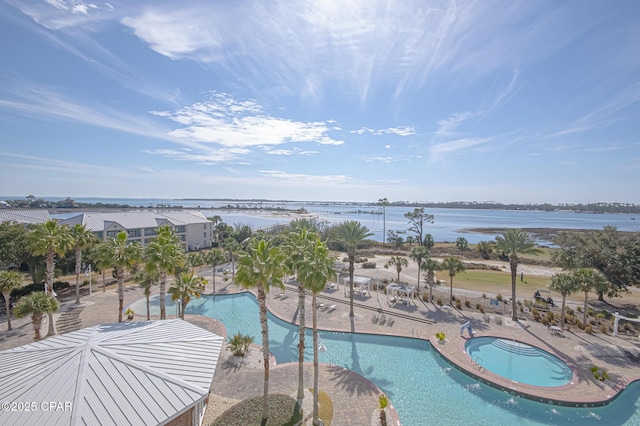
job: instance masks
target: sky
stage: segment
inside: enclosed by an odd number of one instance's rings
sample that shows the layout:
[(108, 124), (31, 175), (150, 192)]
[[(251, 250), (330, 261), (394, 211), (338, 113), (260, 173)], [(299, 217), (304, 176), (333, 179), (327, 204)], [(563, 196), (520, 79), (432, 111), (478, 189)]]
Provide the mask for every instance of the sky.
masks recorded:
[(614, 202), (640, 203), (640, 2), (634, 0), (441, 1), (421, 0), (376, 1), (238, 0), (166, 1), (0, 0), (0, 195), (14, 197), (34, 196), (140, 198), (213, 198), (348, 201), (487, 201), (506, 203), (569, 203)]

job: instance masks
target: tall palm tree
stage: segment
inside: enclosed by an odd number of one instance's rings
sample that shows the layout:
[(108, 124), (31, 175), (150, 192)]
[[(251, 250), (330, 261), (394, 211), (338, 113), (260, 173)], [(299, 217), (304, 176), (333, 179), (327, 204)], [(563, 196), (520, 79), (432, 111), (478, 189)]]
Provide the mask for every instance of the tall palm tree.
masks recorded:
[(139, 286), (143, 289), (146, 300), (147, 321), (151, 320), (150, 319), (150, 303), (151, 289), (152, 285), (158, 282), (159, 278), (159, 273), (152, 268), (146, 268), (146, 267), (137, 271), (134, 276), (134, 280), (138, 282)]
[(441, 264), (441, 269), (448, 271), (450, 279), (450, 301), (453, 300), (452, 290), (453, 286), (453, 279), (456, 274), (465, 270), (464, 264), (458, 258), (452, 257), (446, 257)]
[(21, 288), (22, 284), (22, 276), (19, 272), (11, 270), (4, 270), (0, 272), (0, 291), (5, 299), (7, 319), (7, 330), (10, 331), (12, 330), (11, 321), (10, 300), (10, 296), (13, 290)]
[(232, 280), (235, 281), (235, 273), (236, 269), (235, 264), (238, 253), (241, 251), (242, 247), (236, 239), (232, 237), (228, 237), (222, 242), (222, 246), (226, 253), (229, 261), (232, 265)]
[(316, 240), (306, 251), (304, 255), (305, 261), (300, 265), (298, 278), (304, 283), (304, 287), (312, 292), (312, 316), (314, 361), (314, 373), (313, 425), (319, 425), (318, 412), (319, 374), (318, 367), (318, 343), (317, 320), (317, 294), (324, 289), (329, 279), (335, 275), (333, 267), (335, 260), (331, 257), (328, 249), (326, 245), (316, 238)]
[(578, 289), (584, 293), (583, 316), (583, 326), (587, 324), (587, 313), (588, 295), (590, 291), (595, 291), (597, 292), (603, 289), (605, 290), (609, 287), (606, 279), (602, 274), (591, 268), (580, 268), (573, 272), (578, 285)]
[(160, 320), (166, 319), (166, 303), (165, 303), (167, 279), (169, 275), (174, 274), (176, 270), (183, 267), (185, 263), (184, 248), (179, 238), (175, 234), (172, 228), (167, 225), (158, 228), (157, 237), (148, 244), (145, 251), (145, 260), (148, 267), (156, 270), (159, 274), (160, 310)]
[(477, 244), (476, 248), (480, 252), (483, 259), (489, 259), (489, 256), (492, 252), (495, 245), (495, 241), (482, 241)]
[(308, 261), (307, 254), (308, 250), (318, 238), (317, 234), (310, 232), (306, 226), (295, 226), (295, 231), (290, 233), (287, 238), (285, 249), (287, 257), (286, 261), (289, 272), (294, 273), (298, 284), (298, 306), (299, 328), (299, 340), (298, 349), (299, 353), (298, 368), (298, 388), (297, 397), (298, 405), (301, 407), (304, 396), (303, 372), (306, 327), (305, 320), (305, 284), (301, 278), (301, 274)]
[(138, 242), (129, 243), (127, 233), (121, 230), (116, 237), (110, 238), (100, 246), (100, 256), (103, 260), (103, 265), (113, 268), (118, 286), (119, 309), (118, 312), (118, 322), (122, 322), (122, 317), (124, 306), (124, 284), (125, 272), (140, 260), (141, 254), (141, 246)]
[(31, 315), (35, 335), (33, 340), (37, 341), (41, 339), (40, 331), (44, 314), (52, 314), (58, 310), (59, 304), (55, 298), (44, 292), (34, 292), (29, 295), (21, 298), (14, 310), (16, 317), (21, 318)]
[(382, 206), (383, 210), (383, 246), (385, 245), (386, 225), (386, 207), (390, 204), (387, 198), (385, 197), (378, 200), (378, 203)]
[(263, 411), (262, 422), (266, 423), (268, 416), (269, 355), (269, 343), (266, 298), (266, 294), (271, 286), (284, 288), (283, 279), (286, 269), (284, 252), (278, 247), (272, 245), (269, 241), (255, 239), (250, 241), (246, 253), (242, 254), (238, 261), (238, 271), (235, 278), (236, 283), (245, 289), (257, 289), (262, 337), (264, 373)]
[(412, 249), (410, 255), (411, 259), (417, 262), (418, 266), (417, 291), (418, 295), (420, 292), (420, 274), (423, 267), (424, 262), (429, 259), (430, 255), (429, 254), (429, 250), (425, 247), (420, 245)]
[(495, 238), (496, 242), (496, 250), (508, 254), (511, 273), (512, 289), (512, 319), (517, 322), (516, 297), (516, 286), (517, 268), (519, 260), (518, 256), (521, 255), (531, 254), (536, 255), (542, 251), (536, 247), (534, 241), (529, 234), (519, 229), (506, 229), (502, 235)]
[(425, 279), (429, 287), (429, 299), (431, 302), (433, 298), (432, 295), (432, 291), (435, 280), (435, 271), (440, 269), (440, 263), (436, 260), (430, 258), (424, 261), (421, 268), (427, 271), (427, 275)]
[(212, 266), (212, 278), (213, 292), (215, 295), (216, 289), (216, 267), (221, 264), (225, 262), (226, 258), (223, 252), (219, 249), (212, 249), (206, 257), (206, 261)]
[(346, 246), (349, 264), (349, 276), (350, 290), (349, 294), (350, 300), (350, 310), (349, 315), (352, 319), (354, 316), (353, 305), (353, 280), (355, 259), (358, 247), (365, 243), (366, 239), (373, 235), (366, 226), (361, 225), (361, 223), (357, 221), (347, 221), (334, 228), (335, 238), (344, 245)]
[(77, 224), (70, 228), (70, 235), (72, 242), (72, 247), (75, 253), (75, 264), (76, 286), (76, 298), (75, 303), (80, 304), (80, 283), (79, 278), (81, 270), (82, 260), (82, 251), (86, 248), (90, 247), (96, 240), (94, 234), (90, 231), (86, 229), (85, 225)]
[(397, 281), (399, 284), (400, 280), (400, 274), (403, 268), (408, 266), (408, 261), (406, 257), (400, 256), (392, 256), (389, 261), (388, 264), (391, 266), (395, 266), (397, 274)]
[(561, 328), (564, 328), (565, 318), (565, 309), (566, 299), (567, 295), (571, 294), (579, 290), (579, 283), (573, 274), (569, 273), (559, 273), (552, 276), (550, 281), (549, 288), (554, 291), (560, 293), (562, 297), (561, 316)]
[[(69, 228), (65, 226), (60, 226), (55, 220), (50, 220), (46, 222), (36, 225), (28, 235), (28, 244), (31, 250), (34, 255), (41, 255), (45, 257), (46, 273), (46, 292), (49, 296), (54, 297), (53, 285), (55, 261), (56, 255), (62, 258), (71, 247), (72, 242), (69, 233)], [(53, 312), (48, 312), (49, 323), (47, 336), (56, 335)]]
[(189, 272), (183, 272), (177, 276), (173, 286), (169, 288), (168, 292), (171, 296), (171, 300), (176, 301), (180, 303), (179, 307), (180, 318), (184, 320), (185, 309), (192, 297), (200, 298), (207, 282), (208, 281), (204, 278)]

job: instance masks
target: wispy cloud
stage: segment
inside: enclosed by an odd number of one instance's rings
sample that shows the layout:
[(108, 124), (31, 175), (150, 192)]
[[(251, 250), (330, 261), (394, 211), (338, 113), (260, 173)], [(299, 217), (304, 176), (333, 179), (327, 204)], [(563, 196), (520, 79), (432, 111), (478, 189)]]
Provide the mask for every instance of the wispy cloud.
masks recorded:
[(332, 126), (327, 122), (307, 122), (278, 117), (268, 114), (260, 104), (253, 100), (239, 100), (228, 94), (214, 93), (206, 101), (187, 106), (175, 111), (153, 111), (154, 115), (171, 120), (181, 126), (169, 133), (173, 137), (183, 140), (205, 143), (212, 143), (226, 147), (266, 147), (285, 144), (312, 143), (323, 145), (342, 145), (344, 141), (335, 139), (329, 135)]
[(278, 170), (259, 170), (260, 174), (267, 178), (276, 179), (280, 181), (295, 182), (296, 187), (303, 184), (326, 186), (332, 184), (338, 185), (348, 183), (351, 179), (345, 175), (313, 175), (287, 172)]
[(357, 130), (351, 130), (350, 133), (359, 135), (368, 134), (376, 135), (393, 134), (400, 136), (408, 136), (415, 135), (416, 131), (414, 127), (406, 126), (399, 127), (395, 127), (382, 129), (374, 129), (363, 127)]
[(430, 147), (430, 161), (432, 162), (441, 160), (444, 156), (448, 155), (472, 148), (475, 148), (490, 141), (493, 138), (465, 138), (452, 141), (435, 144)]

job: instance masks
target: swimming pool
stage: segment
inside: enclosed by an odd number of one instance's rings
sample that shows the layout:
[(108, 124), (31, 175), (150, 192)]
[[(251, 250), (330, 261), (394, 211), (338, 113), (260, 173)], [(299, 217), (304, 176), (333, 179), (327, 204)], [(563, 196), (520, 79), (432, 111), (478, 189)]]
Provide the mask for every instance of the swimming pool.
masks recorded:
[[(318, 334), (328, 350), (319, 354), (320, 362), (343, 366), (364, 376), (389, 395), (400, 416), (403, 426), (440, 425), (467, 425), (471, 422), (478, 425), (514, 424), (523, 425), (573, 424), (578, 425), (640, 425), (640, 385), (634, 382), (617, 399), (607, 406), (596, 408), (575, 408), (554, 406), (516, 397), (479, 382), (454, 368), (433, 351), (428, 342), (409, 338), (364, 334), (322, 331)], [(221, 296), (206, 296), (191, 301), (186, 313), (210, 316), (223, 322), (230, 337), (237, 332), (253, 336), (258, 344), (261, 340), (257, 300), (249, 293)], [(270, 348), (278, 363), (297, 362), (298, 328), (269, 314), (269, 328)], [(141, 299), (130, 306), (138, 313), (146, 312), (145, 301)], [(159, 299), (156, 295), (152, 300), (153, 315), (159, 315)], [(305, 352), (307, 360), (312, 360), (312, 349)], [(167, 302), (168, 313), (175, 310), (174, 305)], [(306, 332), (311, 337), (311, 329)]]
[(573, 374), (568, 365), (555, 356), (543, 350), (518, 341), (492, 337), (476, 337), (468, 340), (465, 344), (465, 350), (472, 360), (487, 370), (516, 382), (537, 386), (550, 387), (562, 386), (572, 382)]

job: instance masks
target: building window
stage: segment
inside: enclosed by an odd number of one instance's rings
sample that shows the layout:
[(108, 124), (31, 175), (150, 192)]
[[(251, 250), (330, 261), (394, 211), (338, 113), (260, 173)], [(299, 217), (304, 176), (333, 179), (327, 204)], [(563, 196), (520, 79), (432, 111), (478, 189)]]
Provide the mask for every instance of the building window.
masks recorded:
[(119, 230), (114, 230), (110, 231), (107, 231), (107, 237), (110, 238), (116, 238), (118, 233), (121, 231)]
[(186, 232), (186, 228), (183, 224), (182, 226), (177, 226), (175, 229), (176, 233), (184, 233)]

